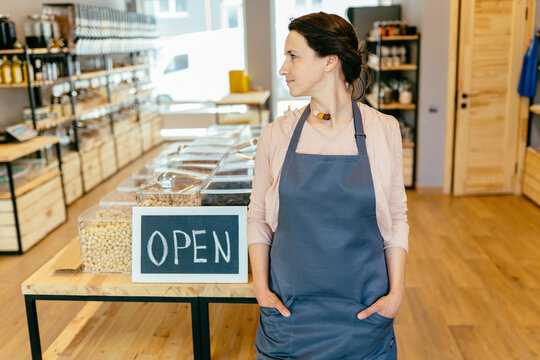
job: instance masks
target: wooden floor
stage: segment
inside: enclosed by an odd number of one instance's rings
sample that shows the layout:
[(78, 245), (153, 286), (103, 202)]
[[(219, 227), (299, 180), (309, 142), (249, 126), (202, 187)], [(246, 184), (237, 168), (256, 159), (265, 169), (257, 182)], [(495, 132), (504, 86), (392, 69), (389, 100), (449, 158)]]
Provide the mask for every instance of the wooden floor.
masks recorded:
[[(540, 359), (540, 209), (520, 196), (454, 198), (441, 195), (422, 195), (409, 191), (410, 252), (407, 269), (407, 296), (395, 322), (399, 360), (436, 359)], [(185, 304), (93, 303), (38, 301), (38, 310), (43, 350), (55, 343), (45, 358), (52, 358), (55, 352), (63, 359), (192, 359), (191, 323), (189, 306)], [(71, 206), (67, 222), (22, 256), (0, 256), (0, 359), (30, 359), (30, 353), (23, 298), (19, 285), (77, 234), (77, 216), (92, 205), (157, 154), (160, 149), (155, 149), (124, 169)], [(258, 306), (246, 304), (212, 304), (210, 308), (211, 334), (213, 359), (254, 359), (253, 345), (258, 319)]]

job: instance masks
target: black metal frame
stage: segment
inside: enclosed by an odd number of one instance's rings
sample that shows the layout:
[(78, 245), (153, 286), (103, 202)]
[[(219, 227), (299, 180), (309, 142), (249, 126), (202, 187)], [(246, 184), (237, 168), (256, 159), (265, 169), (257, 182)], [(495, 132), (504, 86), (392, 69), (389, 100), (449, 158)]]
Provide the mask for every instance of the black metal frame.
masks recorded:
[[(9, 184), (15, 224), (17, 238), (17, 242), (18, 250), (12, 251), (0, 251), (0, 254), (5, 255), (20, 255), (23, 253), (22, 244), (22, 236), (20, 230), (20, 225), (19, 221), (17, 205), (14, 182), (13, 175), (12, 162), (11, 161), (7, 162), (1, 162), (0, 165), (5, 165), (7, 169), (7, 172)], [(57, 142), (55, 145), (60, 173), (60, 177), (62, 189), (62, 193), (66, 214), (66, 218), (64, 224), (67, 220), (68, 216), (64, 185), (62, 170), (62, 165), (60, 144)], [(41, 151), (40, 149), (35, 152)]]
[(191, 308), (192, 326), (193, 350), (195, 360), (211, 360), (211, 350), (209, 324), (209, 317), (208, 304), (213, 303), (240, 303), (257, 304), (256, 298), (236, 298), (214, 297), (160, 297), (138, 296), (116, 296), (94, 295), (52, 295), (24, 294), (32, 360), (42, 360), (42, 353), (37, 312), (36, 304), (36, 300), (66, 301), (91, 301), (114, 302), (142, 302), (165, 303), (190, 303)]
[[(411, 43), (415, 43), (416, 49), (416, 62), (417, 68), (415, 71), (415, 75), (414, 94), (416, 99), (415, 104), (416, 105), (414, 110), (406, 110), (414, 112), (414, 120), (413, 135), (414, 139), (413, 160), (413, 178), (412, 185), (405, 188), (410, 190), (415, 189), (417, 166), (418, 133), (419, 92), (420, 55), (420, 51), (421, 37), (420, 33), (416, 33), (417, 39), (408, 40), (404, 39), (385, 40), (384, 43), (391, 43), (395, 42), (400, 43), (404, 42)], [(380, 89), (382, 66), (381, 46), (383, 45), (383, 39), (380, 36), (377, 40), (368, 42), (376, 44), (376, 54), (378, 57), (378, 70), (373, 70), (375, 73), (375, 82), (378, 86), (378, 94), (376, 94), (376, 102), (377, 110), (384, 112), (384, 110), (380, 109), (381, 105)], [(394, 110), (386, 110), (391, 112), (400, 111), (404, 111), (399, 109)], [(399, 70), (400, 73), (406, 70)]]

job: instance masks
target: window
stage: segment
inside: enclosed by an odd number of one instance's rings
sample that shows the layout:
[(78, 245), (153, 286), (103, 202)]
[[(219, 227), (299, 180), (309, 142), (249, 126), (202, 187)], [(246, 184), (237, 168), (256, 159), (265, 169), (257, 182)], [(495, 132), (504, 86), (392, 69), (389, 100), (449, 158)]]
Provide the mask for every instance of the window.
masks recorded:
[(221, 7), (221, 28), (230, 28), (243, 27), (243, 9), (241, 0), (223, 0)]
[(178, 12), (186, 12), (187, 10), (186, 0), (175, 0), (175, 11)]
[(323, 11), (329, 13), (337, 14), (347, 19), (346, 12), (349, 7), (364, 6), (376, 6), (380, 4), (380, 0), (298, 0), (294, 1), (286, 0), (275, 0), (275, 12), (276, 16), (275, 35), (275, 67), (273, 83), (280, 85), (274, 87), (274, 96), (278, 99), (277, 104), (277, 108), (273, 108), (276, 115), (283, 115), (283, 109), (287, 109), (289, 105), (293, 105), (292, 108), (296, 107), (297, 102), (304, 104), (307, 100), (300, 98), (293, 98), (291, 97), (283, 77), (279, 75), (279, 70), (285, 58), (283, 54), (285, 41), (288, 31), (288, 26), (290, 19), (304, 15), (313, 12)]
[(169, 12), (169, 0), (159, 0), (159, 12)]
[[(210, 1), (196, 0), (167, 0), (170, 12), (157, 14), (157, 24), (161, 42), (156, 58), (154, 73), (154, 78), (156, 86), (156, 95), (163, 100), (181, 103), (193, 102), (200, 103), (218, 100), (229, 93), (229, 70), (245, 70), (245, 46), (243, 16), (243, 0), (214, 0)], [(159, 0), (152, 0), (152, 6), (159, 7)]]
[(177, 17), (187, 17), (187, 0), (154, 0), (154, 12), (158, 18)]
[(164, 74), (165, 74), (182, 70), (186, 69), (189, 67), (188, 62), (188, 55), (186, 54), (181, 54), (183, 55), (178, 55), (174, 57), (166, 68), (164, 72)]

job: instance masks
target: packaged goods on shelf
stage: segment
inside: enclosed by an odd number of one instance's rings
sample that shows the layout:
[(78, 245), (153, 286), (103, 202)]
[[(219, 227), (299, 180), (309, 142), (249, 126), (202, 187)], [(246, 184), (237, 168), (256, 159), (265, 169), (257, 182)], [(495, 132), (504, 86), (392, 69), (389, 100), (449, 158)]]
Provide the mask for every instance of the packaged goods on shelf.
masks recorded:
[(134, 192), (123, 192), (116, 190), (112, 192), (101, 198), (99, 205), (104, 206), (118, 205), (127, 206), (137, 206), (137, 195), (136, 191)]
[(249, 204), (252, 186), (252, 178), (248, 177), (240, 178), (235, 176), (233, 177), (215, 177), (207, 184), (205, 188), (200, 191), (201, 204), (209, 206), (246, 206)]
[(131, 268), (132, 248), (131, 250), (132, 234), (132, 228), (131, 217), (132, 207), (116, 205), (112, 206), (104, 206), (98, 205), (89, 209), (79, 216), (78, 220), (79, 226), (79, 237), (81, 252), (81, 262), (83, 271), (92, 272), (130, 272)]
[(178, 171), (170, 171), (161, 174), (153, 181), (145, 184), (141, 186), (137, 193), (138, 205), (141, 206), (199, 206), (200, 202), (198, 194), (199, 190), (204, 178), (193, 173), (182, 172)]

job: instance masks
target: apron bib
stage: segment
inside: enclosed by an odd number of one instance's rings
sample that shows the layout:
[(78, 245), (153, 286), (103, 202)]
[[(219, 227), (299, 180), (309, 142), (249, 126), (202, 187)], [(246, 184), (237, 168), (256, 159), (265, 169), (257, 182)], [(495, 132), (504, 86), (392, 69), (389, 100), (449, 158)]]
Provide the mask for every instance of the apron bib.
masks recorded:
[(396, 347), (394, 340), (393, 320), (376, 313), (361, 321), (355, 315), (389, 292), (389, 284), (382, 239), (377, 222), (374, 190), (360, 110), (352, 100), (358, 155), (317, 155), (296, 153), (299, 138), (310, 111), (310, 104), (306, 107), (293, 133), (283, 165), (279, 187), (279, 208), (278, 223), (270, 253), (270, 268), (269, 281), (270, 289), (278, 295), (291, 312), (290, 318), (283, 317), (276, 308), (261, 307), (255, 345), (258, 353), (257, 359), (308, 359), (313, 360), (356, 359), (396, 359)]

